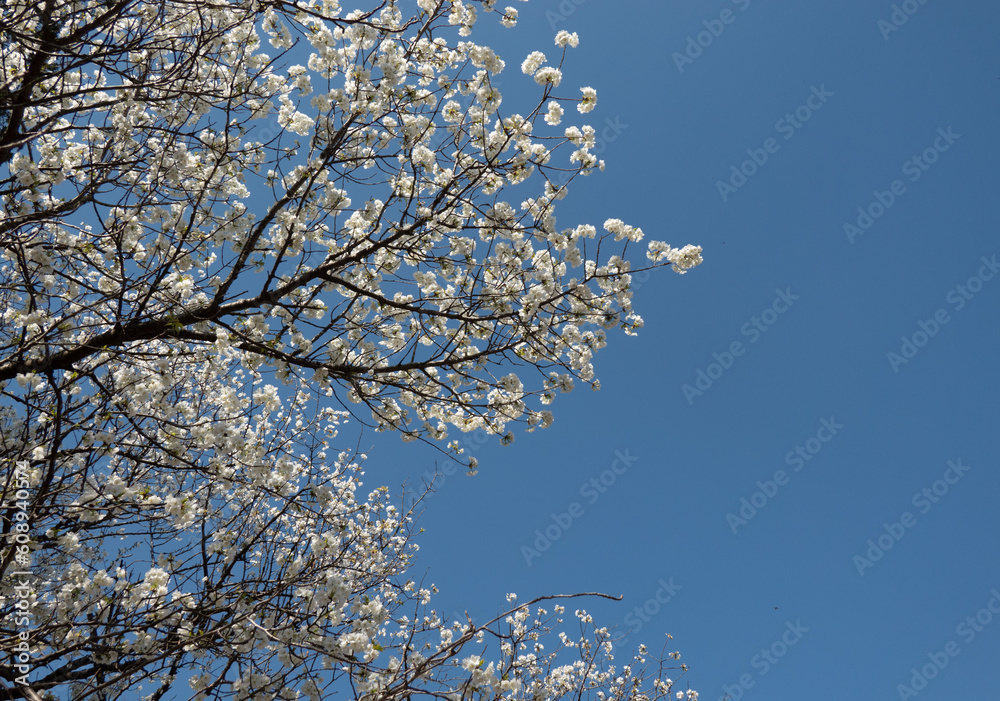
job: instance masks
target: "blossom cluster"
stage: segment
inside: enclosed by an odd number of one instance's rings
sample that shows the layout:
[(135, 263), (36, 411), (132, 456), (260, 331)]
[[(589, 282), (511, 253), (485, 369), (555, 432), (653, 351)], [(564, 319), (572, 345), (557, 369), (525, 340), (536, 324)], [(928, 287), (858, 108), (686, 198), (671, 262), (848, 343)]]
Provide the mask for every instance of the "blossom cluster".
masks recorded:
[[(36, 101), (23, 111), (19, 128), (33, 140), (32, 151), (9, 148), (9, 176), (2, 191), (7, 227), (19, 245), (6, 248), (4, 322), (25, 371), (65, 370), (80, 351), (136, 339), (139, 327), (190, 329), (207, 340), (222, 332), (249, 356), (240, 363), (273, 365), (286, 379), (307, 373), (316, 388), (368, 407), (372, 424), (416, 438), (446, 438), (449, 428), (504, 433), (511, 420), (532, 428), (543, 423), (528, 377), (515, 393), (498, 386), (491, 364), (508, 353), (532, 365), (553, 364), (593, 384), (593, 352), (605, 344), (604, 328), (636, 329), (627, 264), (587, 256), (590, 227), (558, 228), (553, 207), (568, 191), (551, 183), (567, 170), (585, 176), (605, 165), (594, 153), (595, 128), (572, 125), (553, 133), (570, 101), (585, 115), (597, 106), (597, 91), (583, 86), (581, 98), (559, 97), (563, 58), (550, 63), (542, 51), (532, 51), (520, 66), (543, 90), (537, 108), (500, 115), (503, 96), (492, 80), (506, 65), (491, 48), (434, 34), (435, 19), (467, 36), (478, 17), (477, 3), (423, 4), (426, 27), (418, 32), (393, 4), (376, 13), (344, 12), (336, 2), (311, 0), (308, 10), (288, 15), (269, 5), (256, 10), (214, 7), (196, 33), (184, 8), (165, 9), (154, 24), (144, 2), (115, 18), (107, 35), (135, 34), (151, 48), (121, 54), (113, 75), (148, 75), (143, 87), (82, 66), (38, 78), (38, 90), (66, 98)], [(683, 272), (701, 262), (700, 247), (671, 248), (651, 241), (648, 261)], [(535, 174), (542, 177), (541, 193), (518, 201), (500, 197)], [(280, 57), (297, 42), (310, 46), (308, 61), (282, 69)], [(191, 44), (170, 63), (161, 45), (173, 36)], [(640, 229), (620, 224), (609, 230), (615, 240), (638, 241)], [(578, 35), (560, 30), (553, 42), (562, 53), (579, 45)], [(93, 195), (106, 186), (117, 188), (113, 204)], [(92, 202), (100, 220), (73, 218)], [(271, 119), (282, 131), (277, 141), (259, 124)], [(593, 327), (568, 344), (565, 328)], [(18, 374), (12, 366), (0, 364), (0, 379)], [(518, 13), (507, 7), (501, 23), (510, 24)], [(86, 11), (67, 19), (86, 27)], [(362, 180), (371, 197), (351, 182), (368, 170)], [(264, 191), (274, 193), (273, 204), (259, 204)]]
[[(395, 507), (384, 489), (361, 493), (363, 455), (336, 447), (344, 421), (460, 449), (449, 433), (478, 430), (510, 437), (509, 424), (548, 427), (554, 397), (582, 383), (599, 387), (592, 361), (613, 328), (632, 334), (643, 324), (632, 308), (630, 244), (643, 240), (641, 228), (608, 218), (601, 233), (592, 225), (559, 226), (554, 209), (575, 179), (602, 170), (592, 125), (563, 123), (598, 108), (596, 89), (565, 87), (562, 63), (581, 38), (565, 30), (522, 61), (519, 79), (537, 100), (500, 92), (498, 77), (507, 66), (494, 50), (469, 39), (478, 20), (491, 13), (504, 28), (517, 25), (518, 10), (487, 0), (419, 0), (410, 17), (393, 1), (350, 11), (335, 0), (285, 2), (9, 1), (4, 5), (0, 104), (0, 456), (29, 460), (37, 527), (32, 566), (39, 579), (29, 600), (40, 631), (32, 641), (55, 690), (72, 699), (99, 692), (129, 695), (137, 678), (166, 694), (184, 669), (198, 698), (322, 698), (347, 676), (365, 698), (407, 698), (418, 692), (546, 699), (585, 688), (597, 698), (647, 699), (669, 694), (672, 682), (645, 689), (634, 667), (615, 667), (606, 631), (563, 642), (559, 654), (543, 651), (537, 638), (557, 625), (520, 606), (490, 628), (458, 627), (427, 608), (433, 592), (410, 581), (412, 515)], [(685, 271), (701, 262), (701, 248), (651, 242), (644, 265)], [(499, 648), (480, 645), (487, 634), (501, 641)]]

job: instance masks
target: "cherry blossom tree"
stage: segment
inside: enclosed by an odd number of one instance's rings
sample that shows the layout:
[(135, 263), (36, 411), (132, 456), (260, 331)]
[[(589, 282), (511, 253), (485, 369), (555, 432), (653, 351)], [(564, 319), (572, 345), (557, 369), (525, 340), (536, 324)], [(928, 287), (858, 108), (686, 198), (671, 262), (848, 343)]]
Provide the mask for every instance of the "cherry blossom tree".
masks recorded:
[(506, 67), (494, 50), (467, 40), (481, 14), (514, 27), (518, 12), (486, 0), (416, 0), (348, 12), (335, 0), (9, 0), (0, 10), (0, 316), (0, 456), (4, 462), (0, 626), (0, 683), (7, 698), (321, 698), (337, 692), (367, 699), (555, 698), (569, 693), (603, 699), (657, 699), (672, 693), (663, 656), (648, 664), (646, 651), (616, 666), (610, 633), (582, 611), (567, 616), (558, 597), (518, 604), (484, 625), (443, 619), (430, 605), (433, 590), (409, 579), (413, 511), (396, 507), (385, 487), (362, 493), (362, 455), (338, 442), (345, 421), (431, 443), (467, 462), (455, 434), (481, 429), (509, 440), (518, 422), (529, 431), (552, 423), (548, 404), (579, 381), (597, 387), (591, 360), (613, 327), (632, 335), (643, 322), (631, 307), (631, 272), (669, 266), (682, 273), (701, 262), (701, 248), (649, 242), (638, 269), (626, 257), (644, 233), (618, 219), (558, 229), (553, 209), (574, 179), (602, 169), (592, 126), (560, 126), (567, 112), (587, 115), (598, 102), (594, 88), (562, 89), (562, 63), (579, 38), (561, 30), (553, 45), (524, 59), (517, 80), (537, 98), (505, 113), (496, 78)]

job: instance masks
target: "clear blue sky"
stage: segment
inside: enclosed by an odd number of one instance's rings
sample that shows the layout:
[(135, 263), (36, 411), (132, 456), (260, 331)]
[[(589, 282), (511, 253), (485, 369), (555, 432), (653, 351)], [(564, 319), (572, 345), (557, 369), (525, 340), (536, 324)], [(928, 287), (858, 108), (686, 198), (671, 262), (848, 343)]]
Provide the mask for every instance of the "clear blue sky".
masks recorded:
[[(512, 446), (483, 445), (479, 476), (452, 475), (427, 503), (418, 566), (442, 589), (441, 606), (492, 616), (509, 590), (522, 596), (593, 589), (624, 596), (624, 602), (588, 605), (603, 623), (634, 629), (629, 638), (658, 650), (667, 632), (692, 671), (683, 679), (710, 701), (730, 690), (734, 699), (995, 699), (1000, 682), (1000, 559), (996, 554), (1000, 398), (1000, 265), (998, 175), (999, 5), (984, 0), (903, 2), (880, 2), (797, 3), (546, 0), (519, 5), (520, 26), (488, 40), (508, 63), (501, 84), (506, 112), (536, 93), (517, 67), (531, 49), (552, 53), (555, 29), (579, 32), (582, 44), (568, 56), (563, 86), (568, 97), (582, 84), (598, 88), (599, 102), (590, 123), (619, 125), (603, 153), (607, 172), (580, 182), (559, 209), (560, 227), (618, 217), (673, 245), (701, 244), (706, 263), (683, 277), (665, 270), (642, 283), (634, 304), (647, 323), (637, 339), (616, 334), (596, 360), (602, 391), (583, 390), (559, 397), (551, 429), (519, 436)], [(415, 482), (439, 460), (430, 450), (371, 436), (368, 484)], [(547, 528), (560, 537), (536, 557), (525, 552)]]

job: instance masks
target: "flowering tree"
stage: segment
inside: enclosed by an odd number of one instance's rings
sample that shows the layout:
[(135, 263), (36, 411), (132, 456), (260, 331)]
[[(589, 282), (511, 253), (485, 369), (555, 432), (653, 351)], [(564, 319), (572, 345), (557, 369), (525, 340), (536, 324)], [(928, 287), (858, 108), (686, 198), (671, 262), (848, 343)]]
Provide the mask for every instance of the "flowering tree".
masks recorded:
[[(444, 698), (552, 698), (572, 692), (603, 698), (658, 698), (671, 691), (661, 669), (643, 673), (645, 654), (616, 669), (607, 632), (578, 611), (578, 632), (543, 651), (538, 640), (561, 623), (562, 608), (510, 602), (509, 611), (484, 626), (444, 620), (429, 607), (431, 592), (406, 578), (412, 514), (393, 507), (384, 488), (360, 496), (362, 456), (334, 445), (346, 418), (462, 452), (449, 433), (483, 430), (510, 438), (508, 423), (547, 427), (554, 395), (580, 381), (596, 385), (591, 360), (611, 327), (633, 333), (643, 322), (632, 310), (627, 248), (644, 234), (618, 220), (558, 229), (553, 208), (574, 178), (602, 168), (590, 125), (559, 127), (567, 106), (588, 114), (598, 98), (590, 86), (563, 96), (560, 66), (576, 35), (558, 32), (554, 62), (536, 50), (520, 65), (541, 95), (518, 113), (503, 114), (495, 79), (505, 64), (493, 50), (464, 39), (494, 1), (424, 0), (345, 12), (336, 0), (9, 0), (0, 11), (0, 244), (0, 452), (3, 462), (2, 648), (0, 679), (7, 697), (146, 698), (319, 698), (336, 690), (368, 699), (402, 699), (418, 693)], [(670, 265), (682, 273), (701, 261), (699, 247), (650, 242), (643, 269)], [(499, 22), (513, 27), (518, 12), (506, 7)]]

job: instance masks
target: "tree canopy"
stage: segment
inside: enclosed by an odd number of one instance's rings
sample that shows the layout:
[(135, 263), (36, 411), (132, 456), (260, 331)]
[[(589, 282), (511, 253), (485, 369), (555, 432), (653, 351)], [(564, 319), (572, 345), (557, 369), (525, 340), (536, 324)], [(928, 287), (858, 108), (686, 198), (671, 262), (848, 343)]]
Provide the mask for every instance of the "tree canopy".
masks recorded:
[[(467, 40), (480, 13), (513, 27), (518, 12), (484, 2), (421, 0), (345, 12), (336, 0), (41, 0), (10, 0), (0, 11), (0, 244), (0, 453), (4, 459), (3, 646), (14, 653), (0, 668), (7, 698), (145, 698), (320, 698), (335, 692), (373, 700), (425, 694), (441, 698), (552, 698), (571, 693), (603, 698), (657, 698), (671, 692), (661, 667), (646, 675), (637, 661), (615, 667), (609, 633), (578, 610), (576, 635), (541, 650), (538, 637), (561, 626), (562, 604), (517, 603), (486, 625), (444, 620), (429, 607), (432, 590), (407, 578), (413, 512), (395, 507), (386, 489), (360, 493), (363, 455), (337, 442), (345, 420), (433, 443), (460, 457), (455, 434), (479, 429), (510, 438), (510, 424), (547, 427), (554, 395), (582, 382), (597, 385), (591, 361), (613, 327), (632, 334), (643, 323), (631, 306), (629, 245), (642, 241), (642, 231), (617, 219), (559, 229), (553, 211), (574, 178), (601, 169), (591, 125), (560, 126), (568, 108), (585, 115), (597, 104), (593, 87), (560, 93), (562, 61), (579, 39), (561, 30), (547, 56), (533, 51), (519, 67), (539, 94), (519, 112), (503, 113), (495, 78), (506, 66), (494, 50)], [(647, 244), (642, 269), (670, 266), (681, 273), (701, 262), (700, 247)]]

